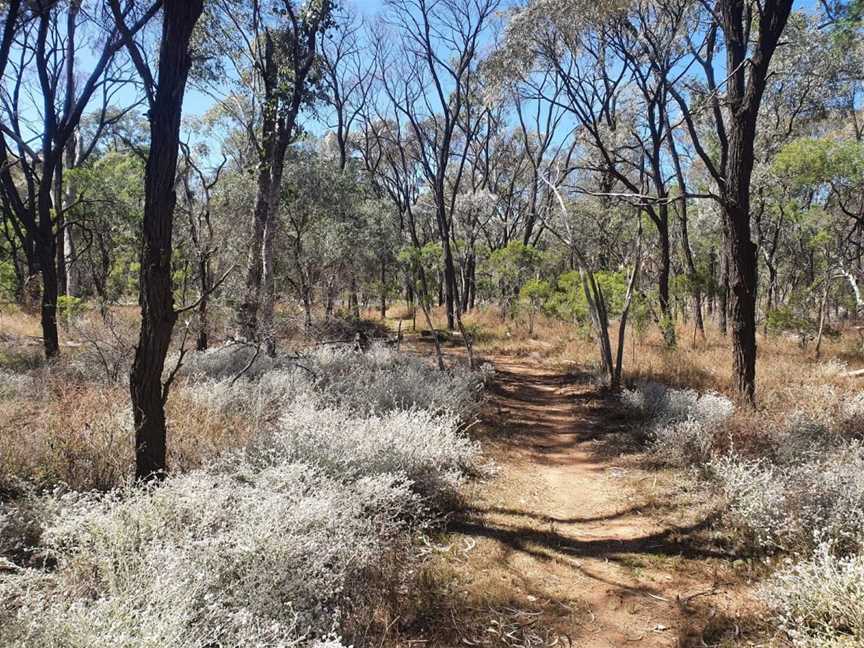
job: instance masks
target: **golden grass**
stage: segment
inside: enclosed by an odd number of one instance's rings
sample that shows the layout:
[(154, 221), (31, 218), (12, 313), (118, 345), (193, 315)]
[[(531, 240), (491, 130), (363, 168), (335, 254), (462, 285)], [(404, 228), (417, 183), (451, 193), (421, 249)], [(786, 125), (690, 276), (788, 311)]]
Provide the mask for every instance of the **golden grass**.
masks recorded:
[[(39, 379), (44, 385), (31, 397), (0, 400), (0, 490), (16, 490), (16, 480), (23, 480), (42, 488), (62, 484), (77, 490), (110, 489), (127, 481), (133, 473), (134, 461), (132, 424), (128, 393), (125, 387), (77, 381), (63, 375), (52, 375), (51, 370), (39, 370)], [(240, 417), (219, 414), (185, 396), (180, 384), (170, 397), (167, 406), (169, 434), (169, 471), (185, 471), (200, 466), (229, 448), (244, 446), (253, 433), (252, 426)]]

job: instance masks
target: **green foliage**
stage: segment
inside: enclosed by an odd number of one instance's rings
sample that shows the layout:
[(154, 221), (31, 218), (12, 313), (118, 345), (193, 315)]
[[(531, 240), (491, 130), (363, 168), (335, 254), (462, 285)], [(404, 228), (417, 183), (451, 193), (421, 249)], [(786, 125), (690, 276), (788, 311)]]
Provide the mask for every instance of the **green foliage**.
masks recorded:
[(15, 270), (12, 262), (5, 257), (6, 253), (4, 249), (4, 245), (9, 246), (6, 241), (0, 239), (0, 300), (4, 300), (9, 301), (13, 299), (16, 286), (16, 279)]
[[(437, 242), (428, 243), (421, 248), (413, 246), (406, 246), (402, 248), (397, 256), (397, 260), (402, 267), (406, 275), (412, 283), (415, 296), (419, 301), (424, 298), (424, 289), (421, 277), (420, 270), (422, 269), (426, 277), (428, 292), (432, 292), (432, 280), (436, 275), (443, 261), (443, 246)], [(425, 301), (427, 306), (432, 306), (432, 294), (425, 294)]]
[(58, 296), (57, 304), (58, 314), (65, 319), (73, 319), (83, 313), (85, 309), (85, 302), (80, 298), (67, 295)]
[[(584, 321), (589, 317), (588, 304), (585, 296), (581, 277), (578, 271), (572, 271), (561, 275), (558, 279), (555, 292), (551, 296), (548, 303), (551, 310), (564, 319)], [(630, 271), (620, 270), (615, 272), (602, 271), (594, 273), (595, 280), (602, 291), (607, 303), (607, 307), (610, 318), (619, 317), (623, 311)]]
[(499, 298), (499, 304), (505, 314), (515, 315), (516, 301), (520, 289), (532, 275), (537, 272), (543, 260), (543, 253), (531, 245), (526, 245), (519, 241), (513, 241), (506, 246), (492, 252), (485, 264), (486, 274), (490, 285), (486, 286), (490, 291), (497, 291)]
[(500, 287), (518, 287), (522, 285), (529, 275), (538, 268), (542, 260), (542, 253), (532, 246), (526, 245), (519, 241), (513, 241), (506, 246), (496, 250), (489, 256), (488, 266)]
[[(786, 333), (791, 333), (797, 336), (802, 347), (807, 345), (809, 341), (815, 338), (818, 332), (819, 324), (818, 315), (811, 314), (806, 305), (793, 302), (788, 305), (781, 306), (768, 312), (766, 319), (768, 331), (775, 334)], [(839, 337), (839, 331), (826, 324), (823, 331), (824, 336), (832, 338)]]
[(533, 305), (538, 304), (543, 304), (551, 293), (551, 287), (548, 281), (540, 279), (530, 279), (524, 284), (520, 290), (520, 297), (523, 302)]
[(791, 142), (778, 153), (773, 164), (773, 171), (793, 188), (799, 190), (811, 190), (816, 186), (830, 183), (837, 188), (857, 186), (864, 180), (864, 144), (851, 140), (842, 140), (807, 138), (801, 138)]
[(585, 322), (588, 318), (588, 309), (585, 297), (580, 274), (576, 271), (570, 271), (559, 276), (554, 290), (547, 300), (547, 310), (552, 314), (564, 320), (579, 322)]

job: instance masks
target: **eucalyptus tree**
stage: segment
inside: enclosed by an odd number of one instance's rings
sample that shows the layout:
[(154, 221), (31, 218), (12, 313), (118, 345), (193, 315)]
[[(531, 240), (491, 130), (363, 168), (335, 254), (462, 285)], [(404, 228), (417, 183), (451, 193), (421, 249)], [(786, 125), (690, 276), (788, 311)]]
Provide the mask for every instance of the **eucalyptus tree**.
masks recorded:
[(562, 102), (565, 91), (564, 83), (557, 70), (548, 68), (541, 71), (535, 85), (537, 92), (525, 92), (523, 85), (515, 84), (511, 89), (515, 112), (518, 122), (518, 132), (522, 141), (523, 159), (527, 161), (530, 171), (527, 206), (523, 237), (523, 244), (536, 243), (538, 235), (534, 230), (540, 220), (539, 215), (551, 196), (542, 178), (554, 175), (552, 171), (560, 166), (568, 167), (578, 141), (573, 135), (573, 127), (566, 119), (568, 111)]
[[(756, 248), (751, 235), (751, 181), (756, 158), (755, 149), (760, 110), (768, 84), (772, 61), (792, 10), (793, 0), (769, 0), (762, 2), (747, 0), (718, 0), (715, 5), (706, 6), (702, 18), (702, 25), (691, 34), (691, 54), (699, 70), (698, 86), (705, 92), (687, 92), (681, 88), (686, 84), (670, 84), (669, 89), (680, 108), (694, 150), (716, 184), (715, 198), (719, 204), (725, 232), (727, 257), (729, 262), (730, 312), (732, 325), (733, 369), (734, 385), (740, 396), (752, 402), (756, 399), (756, 339), (757, 263)], [(706, 133), (697, 128), (695, 116), (707, 106), (712, 117), (710, 144)], [(721, 53), (726, 55), (722, 63), (717, 60)], [(723, 49), (718, 46), (722, 37)]]
[(214, 9), (219, 19), (214, 21), (213, 36), (232, 70), (227, 76), (236, 87), (225, 96), (218, 96), (220, 108), (240, 126), (256, 156), (255, 180), (257, 189), (252, 216), (244, 292), (237, 314), (240, 335), (248, 339), (264, 338), (268, 353), (275, 353), (275, 343), (271, 330), (275, 295), (273, 259), (273, 243), (278, 226), (279, 199), (288, 148), (297, 136), (300, 110), (317, 99), (319, 51), (319, 39), (333, 24), (333, 3), (329, 0), (311, 0), (301, 3), (290, 0), (256, 0), (249, 2), (234, 0), (216, 0)]
[[(415, 135), (417, 160), (434, 198), (436, 223), (443, 252), (444, 286), (448, 328), (455, 329), (459, 315), (456, 274), (451, 242), (453, 196), (459, 192), (462, 172), (457, 172), (448, 184), (448, 174), (454, 153), (453, 146), (461, 125), (470, 124), (465, 112), (471, 108), (470, 98), (479, 84), (478, 71), (483, 40), (500, 0), (388, 0), (386, 19), (394, 31), (399, 45), (380, 57), (379, 72), (382, 86), (397, 112), (397, 119), (405, 122)], [(460, 155), (464, 162), (464, 148)]]
[(679, 43), (686, 3), (621, 2), (595, 6), (590, 3), (537, 0), (526, 5), (514, 15), (497, 55), (499, 75), (517, 83), (533, 102), (565, 109), (576, 130), (580, 154), (567, 171), (579, 171), (580, 190), (606, 201), (611, 209), (613, 199), (627, 196), (647, 215), (656, 228), (659, 244), (657, 283), (660, 314), (657, 318), (667, 344), (675, 345), (675, 329), (670, 306), (671, 246), (669, 216), (671, 198), (667, 143), (671, 135), (667, 115), (668, 94), (667, 79), (681, 59)]
[(165, 360), (178, 314), (173, 302), (172, 265), (174, 212), (176, 203), (175, 189), (182, 105), (187, 81), (192, 62), (190, 47), (193, 32), (203, 10), (203, 0), (162, 0), (161, 31), (157, 69), (153, 70), (127, 21), (129, 11), (124, 11), (119, 0), (110, 0), (111, 11), (118, 31), (143, 84), (149, 108), (150, 137), (144, 181), (144, 205), (139, 302), (141, 309), (141, 325), (130, 377), (130, 390), (135, 431), (136, 479), (143, 480), (157, 478), (166, 470), (166, 431), (165, 406), (174, 372), (163, 382), (162, 378)]
[[(100, 124), (106, 124), (108, 107), (118, 88), (129, 82), (116, 57), (123, 45), (145, 26), (160, 8), (160, 2), (130, 2), (118, 10), (124, 21), (123, 31), (111, 20), (106, 2), (77, 0), (23, 2), (12, 0), (4, 5), (3, 33), (0, 42), (0, 108), (4, 112), (0, 128), (0, 180), (4, 204), (15, 221), (27, 262), (29, 276), (39, 274), (42, 280), (41, 321), (45, 354), (50, 359), (60, 352), (57, 325), (57, 299), (66, 286), (61, 284), (66, 264), (62, 243), (67, 227), (63, 222), (64, 198), (62, 171), (64, 163), (76, 166), (93, 147), (102, 129), (98, 128), (83, 154), (76, 139), (82, 116), (94, 97), (101, 96), (102, 103)], [(84, 42), (94, 44), (88, 73), (78, 80)]]
[(197, 157), (205, 157), (208, 153), (206, 146), (194, 152), (187, 143), (180, 146), (183, 154), (183, 165), (179, 175), (183, 190), (182, 210), (187, 217), (189, 238), (194, 255), (195, 271), (197, 278), (199, 295), (197, 309), (197, 322), (196, 351), (205, 351), (209, 345), (208, 322), (208, 308), (211, 295), (217, 282), (213, 272), (213, 258), (218, 252), (215, 230), (212, 216), (215, 190), (227, 161), (226, 156), (212, 172), (205, 171)]
[(338, 151), (340, 168), (345, 169), (351, 154), (351, 142), (354, 128), (357, 124), (373, 89), (372, 79), (375, 71), (375, 60), (363, 39), (365, 31), (363, 21), (355, 14), (348, 13), (337, 18), (338, 23), (321, 41), (322, 84), (326, 95), (325, 101), (333, 113), (328, 116), (328, 127), (332, 128)]

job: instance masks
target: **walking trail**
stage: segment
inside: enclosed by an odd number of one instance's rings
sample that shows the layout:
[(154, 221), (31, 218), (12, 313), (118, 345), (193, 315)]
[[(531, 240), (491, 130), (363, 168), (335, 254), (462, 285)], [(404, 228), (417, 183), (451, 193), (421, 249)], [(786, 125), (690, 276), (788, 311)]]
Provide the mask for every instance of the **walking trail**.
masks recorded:
[(751, 603), (739, 564), (735, 570), (728, 559), (705, 541), (709, 522), (701, 507), (677, 493), (669, 473), (641, 470), (634, 461), (609, 452), (602, 438), (623, 424), (617, 404), (581, 378), (538, 368), (534, 363), (496, 358), (496, 376), (478, 433), (498, 466), (494, 477), (477, 484), (469, 493), (464, 511), (453, 521), (441, 567), (448, 584), (443, 597), (449, 608), (434, 625), (448, 624), (449, 638), (430, 641), (434, 645), (643, 647), (747, 645), (741, 636)]

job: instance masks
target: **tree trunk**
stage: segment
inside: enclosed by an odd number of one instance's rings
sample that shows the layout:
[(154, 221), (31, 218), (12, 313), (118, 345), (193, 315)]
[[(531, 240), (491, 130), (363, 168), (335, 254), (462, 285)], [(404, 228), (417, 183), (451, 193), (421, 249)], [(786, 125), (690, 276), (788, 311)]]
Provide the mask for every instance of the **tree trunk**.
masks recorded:
[(67, 233), (67, 227), (63, 199), (63, 175), (64, 167), (62, 161), (58, 161), (55, 169), (53, 198), (54, 216), (56, 234), (55, 249), (56, 258), (55, 263), (57, 278), (57, 289), (59, 297), (67, 295), (67, 279), (65, 253)]
[[(79, 265), (76, 260), (77, 251), (74, 237), (75, 233), (73, 225), (67, 221), (63, 237), (63, 259), (66, 281), (65, 294), (75, 297), (79, 296), (80, 290), (80, 278)], [(65, 169), (73, 169), (77, 167), (81, 153), (81, 140), (80, 133), (77, 129), (67, 144), (65, 152)], [(69, 209), (76, 199), (76, 187), (70, 178), (64, 176), (63, 211)]]
[(196, 340), (196, 350), (200, 352), (205, 350), (209, 347), (208, 332), (208, 314), (209, 296), (211, 288), (210, 281), (210, 270), (207, 252), (199, 252), (198, 264), (199, 268), (200, 296), (200, 301), (198, 307), (198, 332)]
[(815, 356), (818, 361), (821, 357), (821, 348), (823, 339), (824, 329), (826, 321), (826, 305), (828, 297), (828, 293), (830, 284), (830, 276), (826, 276), (824, 289), (820, 301), (818, 330), (815, 349)]
[(302, 302), (304, 310), (304, 332), (306, 336), (310, 335), (313, 323), (312, 314), (312, 304), (311, 287), (305, 284), (301, 287), (302, 295)]
[[(719, 0), (717, 7), (725, 40), (727, 80), (725, 101), (728, 118), (724, 166), (720, 191), (729, 266), (730, 310), (732, 329), (734, 369), (733, 381), (739, 395), (755, 404), (756, 378), (756, 331), (757, 267), (756, 245), (751, 241), (750, 187), (755, 158), (754, 149), (759, 109), (766, 85), (771, 60), (790, 15), (794, 0), (774, 0), (762, 4), (758, 19), (753, 20), (743, 0)], [(754, 24), (758, 31), (756, 35), (751, 34)]]
[(170, 385), (161, 383), (164, 364), (177, 314), (174, 309), (171, 273), (173, 218), (176, 201), (175, 186), (181, 113), (184, 93), (191, 61), (189, 43), (193, 29), (202, 11), (203, 0), (165, 0), (163, 4), (163, 20), (156, 89), (150, 112), (150, 147), (145, 172), (145, 197), (139, 295), (141, 323), (138, 343), (130, 376), (130, 391), (135, 428), (136, 476), (137, 480), (150, 480), (164, 473), (166, 466), (166, 424), (164, 407)]
[(262, 150), (257, 177), (256, 195), (247, 262), (247, 271), (245, 285), (245, 293), (237, 312), (237, 323), (240, 336), (250, 341), (257, 337), (259, 311), (263, 273), (263, 260), (265, 240), (268, 222), (272, 213), (271, 202), (273, 195), (273, 166), (275, 162), (277, 143), (277, 100), (275, 96), (277, 77), (277, 67), (274, 60), (273, 44), (270, 38), (264, 38), (264, 71), (263, 69), (264, 101), (261, 141)]
[(259, 330), (253, 334), (264, 340), (266, 354), (271, 357), (275, 357), (276, 349), (274, 326), (275, 300), (275, 285), (273, 244), (278, 223), (274, 213), (272, 214), (265, 227), (263, 246), (261, 257), (261, 285), (259, 289), (261, 297), (259, 301), (260, 315)]
[(755, 401), (756, 331), (756, 291), (757, 287), (756, 246), (750, 239), (749, 210), (734, 206), (724, 209), (724, 216), (730, 220), (730, 238), (728, 242), (730, 260), (729, 267), (729, 312), (732, 322), (733, 359), (734, 363), (734, 384), (739, 394), (751, 401)]
[(661, 246), (660, 270), (658, 280), (658, 286), (661, 317), (660, 324), (666, 346), (670, 348), (676, 346), (675, 320), (670, 306), (669, 285), (671, 270), (671, 249), (669, 237), (668, 218), (668, 209), (664, 204), (660, 209), (660, 219), (656, 222)]
[(387, 304), (386, 299), (387, 294), (386, 289), (386, 263), (383, 258), (381, 261), (381, 272), (380, 276), (381, 282), (381, 301), (380, 308), (381, 320), (386, 319)]
[(56, 260), (56, 247), (53, 236), (49, 236), (47, 241), (43, 241), (39, 243), (40, 268), (42, 281), (41, 310), (41, 322), (44, 347), (46, 358), (51, 359), (59, 356), (59, 339), (57, 323), (57, 305), (59, 293)]
[(718, 313), (719, 320), (718, 324), (721, 335), (725, 337), (728, 333), (729, 294), (730, 289), (729, 272), (730, 274), (729, 261), (729, 255), (728, 251), (724, 249), (722, 262), (721, 277), (719, 296)]
[(57, 304), (59, 293), (56, 252), (57, 249), (53, 222), (52, 187), (54, 178), (50, 161), (46, 159), (43, 165), (43, 171), (47, 170), (52, 174), (40, 181), (37, 199), (38, 223), (38, 232), (34, 238), (35, 250), (42, 281), (41, 310), (41, 322), (44, 347), (46, 358), (50, 359), (59, 355), (59, 337), (57, 327)]

